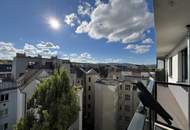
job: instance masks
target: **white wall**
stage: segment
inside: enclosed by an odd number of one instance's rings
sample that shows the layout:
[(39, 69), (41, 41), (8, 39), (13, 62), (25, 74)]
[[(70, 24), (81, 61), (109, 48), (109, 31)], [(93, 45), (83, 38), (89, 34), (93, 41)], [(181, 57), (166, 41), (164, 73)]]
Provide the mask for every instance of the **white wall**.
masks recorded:
[(118, 86), (106, 85), (98, 83), (95, 83), (95, 130), (116, 130), (117, 109), (118, 98), (117, 87)]
[[(181, 57), (179, 53), (182, 50), (187, 47), (187, 41), (186, 39), (174, 49), (168, 56), (166, 60), (167, 62), (166, 68), (167, 66), (166, 70), (169, 71), (169, 58), (172, 57), (172, 76), (168, 76), (168, 82), (176, 83), (181, 82)], [(176, 99), (186, 118), (188, 120), (189, 111), (189, 107), (188, 92), (184, 90), (184, 89), (179, 86), (169, 86), (170, 89), (173, 95)], [(168, 74), (170, 73), (168, 72), (167, 72)]]
[(0, 92), (0, 94), (3, 94), (8, 93), (9, 95), (9, 100), (5, 102), (1, 102), (0, 105), (0, 109), (8, 108), (8, 115), (4, 117), (0, 117), (0, 125), (3, 125), (4, 123), (8, 123), (8, 130), (12, 130), (16, 122), (17, 116), (17, 90), (15, 89), (11, 90), (2, 92)]
[(188, 101), (189, 103), (188, 97), (188, 93), (182, 88), (178, 86), (169, 86), (170, 89), (173, 95), (178, 103), (184, 114), (187, 120), (188, 120), (188, 112), (189, 114), (188, 110), (189, 106), (188, 108)]
[[(181, 58), (179, 52), (185, 48), (187, 47), (187, 39), (184, 39), (172, 52), (168, 55), (166, 59), (167, 63), (167, 66), (168, 68), (165, 70), (169, 71), (169, 62), (169, 58), (172, 57), (172, 62), (173, 62), (172, 66), (173, 70), (172, 68), (173, 72), (172, 77), (168, 76), (168, 82), (172, 82), (175, 83), (180, 82), (181, 76)], [(168, 73), (169, 75), (169, 72)]]

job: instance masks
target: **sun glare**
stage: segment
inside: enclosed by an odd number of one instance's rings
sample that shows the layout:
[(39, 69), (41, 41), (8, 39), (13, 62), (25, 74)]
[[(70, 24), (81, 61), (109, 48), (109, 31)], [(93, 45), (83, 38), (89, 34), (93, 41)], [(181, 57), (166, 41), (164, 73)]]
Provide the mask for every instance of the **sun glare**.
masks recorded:
[(51, 28), (55, 30), (61, 29), (60, 28), (61, 25), (60, 22), (57, 18), (53, 17), (50, 17), (48, 20), (48, 22)]

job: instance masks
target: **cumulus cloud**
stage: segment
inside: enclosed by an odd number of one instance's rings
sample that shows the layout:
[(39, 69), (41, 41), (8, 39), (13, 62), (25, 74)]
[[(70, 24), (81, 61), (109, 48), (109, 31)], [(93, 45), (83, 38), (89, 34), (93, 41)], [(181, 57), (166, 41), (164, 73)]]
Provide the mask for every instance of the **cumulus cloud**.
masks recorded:
[(85, 53), (77, 54), (78, 53), (65, 54), (61, 57), (64, 59), (68, 59), (72, 61), (72, 62), (76, 62), (89, 63), (96, 63), (95, 57), (94, 59), (91, 55), (92, 54), (90, 54), (86, 52), (83, 52)]
[(126, 46), (125, 49), (129, 50), (134, 53), (141, 54), (143, 54), (149, 51), (151, 46), (149, 45), (142, 45), (134, 44), (130, 44)]
[(148, 39), (145, 39), (141, 42), (144, 44), (150, 44), (154, 43), (152, 39), (150, 38), (146, 38)]
[(38, 48), (45, 49), (59, 49), (61, 48), (57, 45), (51, 42), (46, 42), (42, 41), (36, 45)]
[(16, 56), (16, 53), (24, 53), (29, 56), (34, 56), (41, 55), (42, 57), (49, 58), (49, 57), (57, 55), (58, 53), (59, 46), (53, 43), (49, 42), (42, 42), (44, 41), (41, 42), (37, 44), (29, 43), (25, 43), (24, 47), (20, 49), (14, 47), (13, 43), (7, 42), (0, 42), (0, 59), (14, 59), (12, 58)]
[(52, 48), (47, 46), (40, 46), (43, 45), (48, 45), (49, 42), (45, 43), (44, 41), (44, 43), (40, 43), (36, 45), (35, 45), (28, 43), (25, 44), (23, 50), (24, 53), (29, 56), (35, 56), (40, 55), (45, 58), (48, 58), (52, 56), (56, 56), (58, 52), (57, 49), (59, 48), (54, 48), (56, 47)]
[(92, 57), (93, 56), (89, 53), (87, 52), (83, 52), (85, 53), (77, 54), (78, 53), (64, 54), (62, 55), (62, 59), (68, 59), (72, 61), (73, 62), (88, 63), (118, 63), (124, 61), (121, 59), (108, 58), (104, 59), (99, 59)]
[(103, 3), (101, 0), (95, 0), (95, 5), (97, 6)]
[(64, 21), (66, 24), (72, 27), (75, 26), (76, 23), (80, 23), (80, 21), (78, 17), (75, 13), (71, 13), (71, 14), (66, 15)]
[(88, 32), (88, 22), (86, 21), (81, 21), (83, 22), (79, 25), (81, 26), (78, 26), (75, 32), (78, 33), (83, 33)]
[(12, 57), (14, 57), (16, 55), (17, 49), (14, 48), (12, 43), (6, 42), (0, 42), (0, 59), (12, 59)]
[(104, 3), (100, 1), (98, 2), (97, 0), (97, 5), (93, 10), (90, 16), (90, 21), (84, 23), (83, 21), (78, 27), (76, 30), (76, 33), (87, 33), (91, 38), (98, 39), (104, 38), (108, 40), (108, 42), (119, 42), (126, 43), (135, 42), (143, 39), (144, 37), (144, 33), (145, 31), (153, 26), (153, 15), (152, 13), (148, 11), (148, 8), (145, 0), (111, 0), (107, 3)]
[(90, 16), (93, 10), (93, 7), (87, 2), (86, 2), (82, 3), (82, 4), (78, 6), (78, 10), (77, 11), (79, 15), (86, 15)]

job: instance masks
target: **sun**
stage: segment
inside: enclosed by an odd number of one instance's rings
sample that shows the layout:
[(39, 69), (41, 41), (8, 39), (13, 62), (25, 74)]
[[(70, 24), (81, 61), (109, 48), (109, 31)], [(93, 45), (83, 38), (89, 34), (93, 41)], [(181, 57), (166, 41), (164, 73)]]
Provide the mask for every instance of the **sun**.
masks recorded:
[(48, 23), (52, 29), (56, 30), (60, 29), (61, 25), (59, 20), (58, 19), (54, 17), (50, 17), (48, 20)]

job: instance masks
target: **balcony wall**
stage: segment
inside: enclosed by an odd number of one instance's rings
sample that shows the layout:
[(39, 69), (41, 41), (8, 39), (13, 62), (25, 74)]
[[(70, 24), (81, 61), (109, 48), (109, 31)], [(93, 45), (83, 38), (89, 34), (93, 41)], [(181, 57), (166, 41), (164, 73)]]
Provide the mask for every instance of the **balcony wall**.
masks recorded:
[[(172, 122), (172, 126), (185, 130), (188, 130), (188, 126), (187, 113), (184, 113), (184, 110), (180, 108), (182, 107), (179, 105), (183, 105), (183, 107), (188, 113), (188, 106), (184, 106), (189, 103), (188, 102), (187, 98), (184, 97), (188, 94), (180, 95), (183, 93), (180, 91), (184, 90), (179, 86), (174, 86), (166, 87), (161, 85), (157, 85), (157, 99), (158, 101), (168, 113), (172, 116), (173, 120)], [(157, 116), (158, 117), (158, 121), (165, 123), (163, 119), (161, 117)], [(180, 100), (181, 100), (180, 103), (182, 104), (179, 104), (179, 101)], [(187, 93), (185, 90), (183, 92)], [(174, 93), (176, 94), (175, 96), (173, 95)], [(177, 98), (178, 100), (176, 100)]]
[[(172, 76), (167, 76), (168, 82), (174, 83), (178, 83), (182, 81), (182, 74), (181, 70), (182, 70), (180, 51), (187, 47), (187, 40), (186, 38), (167, 56), (166, 61), (166, 70), (168, 75), (169, 71), (168, 73), (169, 68), (169, 64), (168, 60), (171, 56), (172, 58)], [(184, 88), (177, 86), (179, 87), (173, 86), (169, 86), (169, 88), (172, 94), (179, 105), (185, 116), (188, 121), (189, 110), (188, 105), (189, 100), (188, 99), (188, 92), (183, 89)]]

